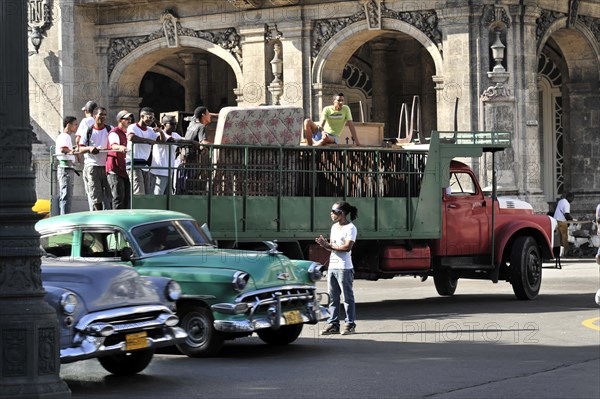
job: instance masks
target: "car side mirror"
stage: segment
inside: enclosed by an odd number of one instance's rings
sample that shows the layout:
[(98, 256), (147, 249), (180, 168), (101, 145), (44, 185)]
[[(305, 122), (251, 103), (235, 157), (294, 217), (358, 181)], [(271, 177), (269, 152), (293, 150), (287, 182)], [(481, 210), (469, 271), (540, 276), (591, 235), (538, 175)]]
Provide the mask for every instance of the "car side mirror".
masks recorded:
[(129, 247), (125, 247), (121, 249), (121, 260), (124, 261), (131, 261), (134, 255), (133, 249)]

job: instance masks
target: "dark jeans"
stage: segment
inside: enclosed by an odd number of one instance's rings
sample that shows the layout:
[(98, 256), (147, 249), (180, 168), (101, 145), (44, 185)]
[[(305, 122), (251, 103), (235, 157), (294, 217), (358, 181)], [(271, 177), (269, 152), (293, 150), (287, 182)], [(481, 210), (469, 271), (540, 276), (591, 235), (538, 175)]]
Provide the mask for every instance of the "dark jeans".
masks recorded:
[(128, 177), (124, 177), (114, 174), (108, 174), (107, 177), (109, 185), (111, 189), (112, 197), (112, 209), (130, 209), (131, 207), (130, 201), (131, 191), (131, 186), (130, 181)]

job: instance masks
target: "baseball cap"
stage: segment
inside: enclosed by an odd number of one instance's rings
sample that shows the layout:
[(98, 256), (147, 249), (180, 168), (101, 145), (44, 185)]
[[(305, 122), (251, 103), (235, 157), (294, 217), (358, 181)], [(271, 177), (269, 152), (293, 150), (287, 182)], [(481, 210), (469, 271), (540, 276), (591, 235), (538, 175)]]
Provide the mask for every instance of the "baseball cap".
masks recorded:
[(90, 113), (94, 113), (93, 112), (97, 107), (97, 103), (93, 101), (88, 101), (81, 110), (84, 111), (86, 111)]
[(117, 122), (121, 120), (122, 119), (129, 119), (133, 118), (133, 114), (125, 110), (123, 110), (118, 113), (116, 118)]

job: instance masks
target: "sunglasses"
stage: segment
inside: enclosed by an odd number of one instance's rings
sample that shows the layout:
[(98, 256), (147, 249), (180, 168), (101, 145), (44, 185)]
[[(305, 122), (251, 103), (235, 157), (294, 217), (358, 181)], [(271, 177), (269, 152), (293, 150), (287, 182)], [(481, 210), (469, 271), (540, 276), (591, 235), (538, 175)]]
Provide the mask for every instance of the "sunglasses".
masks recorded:
[(339, 215), (343, 213), (343, 211), (342, 210), (338, 208), (339, 209), (331, 209), (331, 213), (334, 213), (335, 215)]

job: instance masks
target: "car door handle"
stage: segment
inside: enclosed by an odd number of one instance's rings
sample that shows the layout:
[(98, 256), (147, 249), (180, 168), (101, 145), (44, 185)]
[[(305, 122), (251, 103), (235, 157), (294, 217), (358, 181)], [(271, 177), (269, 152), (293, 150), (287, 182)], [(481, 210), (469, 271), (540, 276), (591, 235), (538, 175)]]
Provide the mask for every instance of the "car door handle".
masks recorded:
[(457, 205), (451, 204), (450, 205), (449, 203), (448, 208), (457, 208)]

